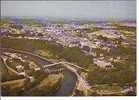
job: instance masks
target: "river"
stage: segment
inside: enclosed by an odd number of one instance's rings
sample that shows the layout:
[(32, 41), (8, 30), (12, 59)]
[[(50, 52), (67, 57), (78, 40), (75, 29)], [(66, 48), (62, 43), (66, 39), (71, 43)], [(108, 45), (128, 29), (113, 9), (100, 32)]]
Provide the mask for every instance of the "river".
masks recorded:
[[(57, 91), (55, 95), (58, 96), (69, 96), (73, 94), (73, 91), (76, 86), (77, 78), (76, 74), (70, 70), (69, 69), (65, 69), (63, 73), (63, 77), (64, 76), (62, 81), (61, 82), (59, 90)], [(23, 55), (25, 55), (33, 58), (37, 60), (41, 65), (52, 64), (52, 62), (48, 61), (45, 59), (43, 59), (36, 55), (31, 53), (17, 50), (11, 49), (2, 49), (1, 48), (2, 52), (6, 52), (19, 53)]]
[(68, 70), (65, 70), (64, 73), (64, 77), (62, 82), (61, 85), (60, 89), (57, 91), (56, 96), (68, 96), (72, 94), (75, 86), (76, 86), (77, 77), (76, 76), (74, 73)]

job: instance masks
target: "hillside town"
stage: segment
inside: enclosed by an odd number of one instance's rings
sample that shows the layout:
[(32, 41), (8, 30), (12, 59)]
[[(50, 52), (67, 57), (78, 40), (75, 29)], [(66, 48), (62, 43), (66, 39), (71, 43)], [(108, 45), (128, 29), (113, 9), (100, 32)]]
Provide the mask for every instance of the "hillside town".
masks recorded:
[[(96, 49), (101, 49), (105, 52), (109, 53), (113, 50), (119, 47), (119, 45), (124, 47), (128, 47), (130, 46), (135, 48), (135, 41), (131, 42), (133, 43), (128, 42), (129, 36), (126, 36), (123, 31), (124, 30), (117, 30), (117, 27), (119, 26), (113, 25), (116, 23), (111, 23), (107, 22), (105, 23), (103, 22), (95, 25), (95, 23), (87, 24), (81, 24), (76, 22), (72, 22), (68, 24), (67, 23), (63, 24), (49, 23), (37, 25), (30, 25), (24, 24), (15, 19), (16, 20), (13, 20), (8, 23), (1, 25), (1, 36), (7, 36), (13, 38), (24, 38), (29, 39), (44, 40), (52, 42), (54, 42), (63, 46), (72, 47), (77, 47), (81, 49), (84, 52), (95, 57), (95, 61), (98, 60), (97, 62), (100, 62), (98, 57), (101, 57), (101, 61), (103, 59), (105, 55), (102, 53), (98, 54), (96, 51)], [(133, 36), (136, 34), (131, 31), (127, 31)], [(132, 24), (132, 27), (135, 27), (135, 24)], [(106, 61), (103, 61), (104, 65), (108, 65), (104, 62)], [(115, 58), (110, 58), (108, 59), (113, 59), (112, 61), (114, 61), (114, 59)], [(114, 66), (109, 63), (109, 65)]]
[[(133, 21), (125, 21), (120, 22), (116, 21), (88, 22), (81, 23), (81, 21), (71, 21), (63, 23), (57, 22), (53, 22), (44, 20), (43, 23), (40, 22), (36, 19), (32, 19), (38, 22), (34, 23), (31, 21), (27, 21), (31, 23), (26, 23), (21, 19), (16, 19), (3, 19), (1, 22), (0, 31), (0, 35), (2, 42), (1, 48), (2, 52), (1, 60), (6, 68), (16, 75), (19, 79), (24, 78), (28, 80), (29, 84), (37, 84), (36, 81), (38, 82), (40, 79), (46, 77), (53, 77), (50, 79), (48, 78), (53, 85), (49, 87), (51, 88), (56, 87), (58, 92), (51, 95), (80, 95), (130, 95), (130, 93), (135, 94), (135, 89), (134, 87), (135, 81), (133, 81), (135, 72), (135, 60), (136, 38), (136, 23)], [(64, 81), (67, 86), (69, 79), (72, 83), (70, 89), (63, 94), (62, 89), (67, 87), (59, 87), (59, 84)], [(128, 72), (132, 75), (127, 80), (122, 80), (123, 82), (121, 86), (119, 86), (121, 79), (126, 77), (122, 74)], [(44, 79), (41, 84), (37, 85), (34, 89), (43, 89), (44, 83), (49, 83), (48, 79)], [(110, 88), (109, 90), (103, 89), (98, 88), (102, 86)], [(30, 92), (25, 92), (21, 95), (30, 95)], [(28, 87), (23, 87), (23, 92)], [(113, 77), (117, 78), (116, 81), (111, 78)], [(40, 74), (41, 78), (36, 75)], [(112, 88), (116, 88), (115, 92)], [(49, 90), (45, 92), (49, 94)], [(39, 92), (34, 92), (37, 93), (39, 96)], [(65, 77), (71, 77), (68, 79)], [(124, 87), (126, 83), (126, 89)], [(31, 88), (30, 91), (34, 91)], [(121, 78), (120, 80), (119, 75)]]

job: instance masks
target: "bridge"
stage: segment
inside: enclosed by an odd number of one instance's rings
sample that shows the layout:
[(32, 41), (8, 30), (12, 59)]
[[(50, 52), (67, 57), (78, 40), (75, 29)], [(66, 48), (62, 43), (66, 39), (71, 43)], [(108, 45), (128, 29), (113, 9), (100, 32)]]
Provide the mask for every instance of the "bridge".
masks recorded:
[[(52, 62), (46, 65), (43, 65), (42, 68), (39, 69), (39, 70), (52, 68), (53, 66), (58, 65), (63, 65), (62, 67), (67, 69), (68, 70), (74, 74), (71, 74), (71, 77), (76, 76), (76, 84), (73, 90), (72, 96), (73, 94), (74, 96), (74, 90), (76, 89), (80, 90), (85, 94), (83, 95), (87, 95), (87, 90), (91, 88), (86, 80), (80, 75), (79, 74), (77, 70), (77, 69), (80, 70), (85, 71), (83, 72), (87, 72), (89, 71), (85, 69), (80, 67), (81, 66), (75, 65), (75, 64), (63, 61), (55, 63), (52, 63)], [(47, 62), (50, 62), (50, 60), (48, 60), (45, 58), (35, 54), (25, 51), (18, 50), (12, 49), (6, 49), (5, 51), (9, 50), (12, 51), (17, 52), (23, 54), (29, 55), (33, 57), (36, 57), (43, 60)], [(9, 69), (13, 72), (18, 75), (22, 75), (13, 69), (11, 68), (9, 68), (11, 67), (7, 65), (6, 60), (8, 59), (4, 59), (5, 64), (7, 67)], [(22, 76), (28, 77), (26, 78), (30, 78), (31, 77), (25, 74)]]
[[(83, 92), (84, 95), (87, 95), (88, 88), (89, 90), (91, 88), (88, 83), (82, 76), (78, 74), (77, 70), (75, 69), (76, 68), (77, 68), (81, 69), (83, 69), (78, 66), (71, 63), (65, 62), (59, 62), (57, 63), (46, 65), (43, 66), (44, 69), (49, 69), (49, 66), (51, 69), (52, 66), (59, 65), (64, 65), (62, 66), (69, 70), (73, 73), (75, 74), (77, 81), (76, 80), (76, 85), (74, 89), (75, 90), (76, 89), (77, 89)], [(73, 68), (72, 66), (71, 68), (71, 65), (74, 66), (76, 67), (75, 68)], [(74, 93), (74, 92), (73, 90), (72, 96)], [(84, 70), (87, 71), (89, 70)]]

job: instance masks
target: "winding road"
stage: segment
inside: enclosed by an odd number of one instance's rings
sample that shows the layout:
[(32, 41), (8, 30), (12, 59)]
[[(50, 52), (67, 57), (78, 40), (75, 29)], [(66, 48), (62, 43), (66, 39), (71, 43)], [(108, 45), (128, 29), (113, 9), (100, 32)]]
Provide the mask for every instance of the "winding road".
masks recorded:
[(30, 56), (36, 59), (41, 62), (42, 62), (42, 66), (43, 65), (40, 70), (42, 69), (43, 70), (48, 69), (56, 65), (64, 65), (62, 66), (66, 68), (66, 70), (64, 72), (64, 77), (62, 82), (61, 85), (60, 89), (57, 91), (56, 95), (59, 96), (67, 96), (67, 95), (69, 96), (72, 95), (70, 96), (74, 95), (74, 91), (77, 89), (78, 89), (84, 92), (84, 95), (87, 95), (86, 91), (90, 88), (89, 84), (87, 83), (85, 79), (78, 74), (77, 69), (79, 69), (85, 71), (85, 72), (89, 70), (87, 70), (82, 68), (74, 64), (68, 62), (62, 61), (63, 62), (54, 63), (48, 59), (45, 58), (35, 54), (25, 51), (17, 50), (9, 48), (1, 48), (1, 51), (7, 52), (6, 51), (14, 52)]

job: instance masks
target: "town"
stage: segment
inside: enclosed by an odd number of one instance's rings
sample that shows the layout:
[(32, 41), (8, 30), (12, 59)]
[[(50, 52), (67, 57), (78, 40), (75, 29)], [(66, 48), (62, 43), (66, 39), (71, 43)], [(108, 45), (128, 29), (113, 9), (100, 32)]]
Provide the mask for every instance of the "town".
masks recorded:
[[(50, 87), (46, 86), (48, 88), (52, 89), (51, 95), (108, 95), (134, 95), (135, 93), (135, 68), (136, 40), (136, 22), (132, 21), (120, 21), (122, 22), (114, 21), (99, 21), (101, 22), (93, 21), (88, 22), (76, 21), (71, 21), (63, 23), (61, 22), (54, 22), (43, 20), (43, 23), (37, 19), (27, 20), (29, 19), (11, 18), (2, 19), (0, 28), (1, 32), (0, 34), (1, 42), (1, 51), (2, 49), (1, 61), (7, 68), (9, 70), (17, 75), (15, 77), (23, 80), (24, 78), (28, 80), (27, 84), (39, 84), (37, 86), (26, 93), (27, 89), (33, 86), (27, 87), (22, 88), (23, 93), (20, 94), (24, 95), (28, 95), (37, 89), (40, 89), (40, 91), (44, 91), (41, 87), (45, 87), (45, 83), (53, 83)], [(66, 82), (70, 82), (68, 81), (69, 79), (72, 83), (71, 88), (63, 93), (64, 89), (65, 89), (64, 85), (67, 85)], [(49, 95), (50, 91), (45, 91), (47, 94), (36, 92), (31, 95)], [(2, 88), (6, 91), (6, 82), (3, 82), (3, 87)], [(41, 85), (38, 81), (44, 77), (48, 77), (42, 81)], [(124, 73), (128, 72), (127, 81)], [(61, 88), (59, 84), (64, 84)], [(57, 89), (53, 93), (54, 87)], [(7, 91), (2, 93), (6, 95)], [(64, 77), (72, 77), (68, 79)], [(98, 87), (102, 87), (106, 87), (101, 89)], [(4, 81), (8, 79), (7, 77)], [(14, 93), (10, 95), (15, 95)], [(108, 90), (105, 88), (109, 88)], [(41, 74), (38, 76), (36, 75)], [(115, 88), (117, 89), (110, 89)]]

